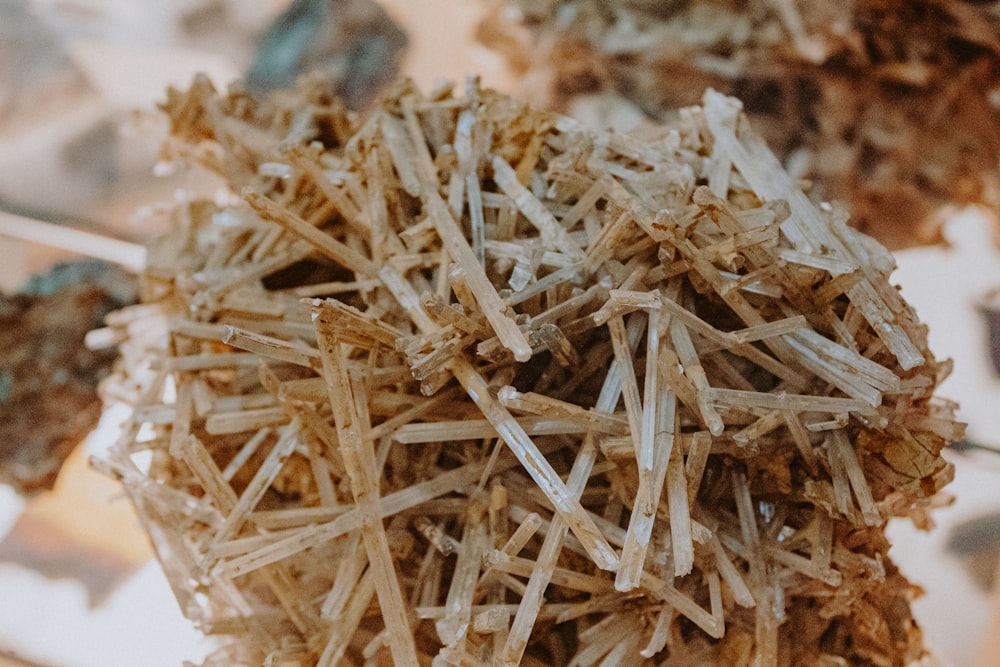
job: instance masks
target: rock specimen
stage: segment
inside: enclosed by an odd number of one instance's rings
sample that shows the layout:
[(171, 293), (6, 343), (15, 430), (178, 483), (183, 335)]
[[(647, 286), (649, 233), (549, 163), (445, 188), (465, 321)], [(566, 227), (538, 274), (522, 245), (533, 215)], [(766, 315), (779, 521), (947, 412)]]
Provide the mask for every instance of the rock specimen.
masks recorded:
[(257, 95), (277, 89), (292, 87), (299, 76), (317, 72), (334, 82), (335, 91), (350, 109), (363, 109), (370, 105), (382, 88), (395, 80), (408, 38), (379, 5), (371, 0), (295, 0), (274, 21), (260, 37), (253, 61), (246, 77), (247, 87)]
[(0, 295), (0, 421), (0, 481), (25, 495), (52, 488), (63, 463), (73, 449), (97, 423), (101, 413), (101, 400), (97, 394), (98, 383), (110, 373), (116, 356), (114, 349), (90, 350), (84, 346), (88, 331), (101, 326), (105, 315), (134, 301), (134, 278), (118, 268), (97, 261), (58, 265), (46, 275), (34, 277), (20, 294)]
[(830, 3), (813, 0), (692, 0), (665, 2), (634, 0), (623, 2), (521, 0), (506, 3), (480, 29), (481, 40), (504, 53), (522, 76), (535, 102), (564, 112), (596, 92), (615, 93), (653, 119), (668, 119), (676, 108), (696, 103), (707, 86), (741, 98), (752, 123), (795, 176), (811, 179), (817, 198), (843, 201), (852, 211), (852, 224), (894, 248), (937, 240), (941, 206), (979, 204), (995, 216), (1000, 209), (1000, 3), (953, 0)]
[(848, 227), (842, 212), (812, 205), (749, 126), (736, 100), (711, 91), (670, 124), (644, 136), (595, 132), (469, 82), (459, 97), (446, 85), (425, 95), (403, 82), (372, 113), (354, 119), (320, 80), (259, 102), (238, 89), (221, 96), (202, 80), (165, 102), (173, 130), (170, 158), (197, 161), (226, 177), (231, 193), (183, 202), (172, 211), (173, 231), (150, 246), (142, 304), (117, 313), (111, 324), (125, 332), (123, 372), (107, 388), (136, 409), (104, 469), (122, 480), (148, 530), (183, 611), (207, 633), (231, 638), (208, 664), (584, 665), (609, 664), (905, 665), (920, 660), (926, 650), (908, 607), (916, 591), (887, 559), (886, 521), (895, 516), (929, 524), (927, 512), (952, 473), (939, 450), (962, 433), (952, 405), (931, 395), (949, 368), (927, 350), (925, 329), (888, 279), (894, 262), (881, 246)]

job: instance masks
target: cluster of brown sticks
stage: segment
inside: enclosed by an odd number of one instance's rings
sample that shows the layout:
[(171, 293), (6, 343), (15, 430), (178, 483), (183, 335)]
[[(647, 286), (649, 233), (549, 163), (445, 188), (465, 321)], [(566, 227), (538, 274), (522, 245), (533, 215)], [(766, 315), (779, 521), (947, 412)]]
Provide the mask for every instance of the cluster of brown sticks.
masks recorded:
[(909, 610), (913, 589), (888, 561), (884, 523), (899, 515), (921, 522), (952, 472), (939, 450), (962, 433), (951, 404), (931, 397), (946, 369), (926, 349), (925, 331), (889, 280), (891, 256), (845, 224), (845, 215), (811, 204), (747, 125), (737, 100), (712, 92), (652, 136), (597, 133), (469, 82), (460, 97), (446, 85), (425, 95), (404, 82), (367, 116), (353, 118), (319, 80), (259, 102), (237, 89), (222, 96), (202, 79), (164, 104), (174, 130), (168, 156), (214, 170), (228, 180), (230, 193), (182, 202), (170, 210), (172, 231), (149, 247), (143, 304), (121, 311), (108, 324), (122, 332), (123, 369), (104, 390), (136, 406), (105, 469), (121, 479), (136, 506), (185, 613), (208, 634), (231, 637), (208, 664), (367, 665), (910, 664), (925, 652)]

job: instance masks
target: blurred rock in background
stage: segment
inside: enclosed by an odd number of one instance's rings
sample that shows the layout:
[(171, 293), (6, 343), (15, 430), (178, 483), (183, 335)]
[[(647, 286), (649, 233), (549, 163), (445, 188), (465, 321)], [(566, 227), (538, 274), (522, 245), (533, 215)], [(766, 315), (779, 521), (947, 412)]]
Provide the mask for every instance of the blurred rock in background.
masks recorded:
[(632, 116), (636, 108), (653, 120), (666, 119), (676, 108), (697, 103), (707, 86), (742, 99), (751, 122), (794, 175), (812, 182), (815, 199), (843, 201), (850, 210), (852, 223), (893, 249), (940, 241), (940, 223), (958, 207), (976, 204), (995, 219), (1000, 210), (1000, 2), (951, 0), (827, 2), (820, 0), (631, 0), (614, 4), (592, 0), (502, 0), (479, 30), (480, 40), (505, 54), (513, 68), (521, 72), (522, 97), (573, 114), (596, 102), (608, 109), (608, 97), (616, 97)]
[(90, 330), (102, 327), (105, 314), (136, 301), (136, 279), (119, 268), (102, 262), (86, 261), (55, 266), (48, 274), (32, 278), (21, 294), (0, 297), (0, 347), (4, 352), (0, 359), (0, 483), (8, 484), (22, 494), (32, 494), (52, 488), (63, 462), (82, 439), (97, 423), (103, 408), (96, 392), (98, 383), (109, 374), (117, 354), (116, 349), (90, 350), (84, 346), (84, 338)]
[(246, 79), (247, 87), (255, 94), (293, 87), (297, 78), (305, 73), (320, 72), (335, 83), (335, 90), (350, 109), (359, 110), (368, 106), (382, 87), (395, 79), (408, 38), (377, 3), (367, 0), (295, 0), (262, 34)]

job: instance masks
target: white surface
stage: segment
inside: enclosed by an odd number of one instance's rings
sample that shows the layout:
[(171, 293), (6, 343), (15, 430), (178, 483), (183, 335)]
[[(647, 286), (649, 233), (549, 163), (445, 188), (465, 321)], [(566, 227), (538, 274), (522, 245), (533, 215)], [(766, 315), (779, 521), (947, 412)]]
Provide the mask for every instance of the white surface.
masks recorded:
[(0, 647), (7, 647), (21, 657), (55, 667), (179, 667), (184, 660), (201, 661), (207, 652), (209, 646), (180, 614), (157, 563), (150, 562), (124, 584), (107, 603), (93, 610), (87, 608), (87, 593), (79, 582), (63, 580), (52, 582), (24, 568), (7, 565), (0, 567)]
[[(1000, 253), (994, 243), (989, 223), (974, 211), (967, 211), (950, 221), (945, 233), (952, 247), (916, 248), (896, 254), (899, 268), (892, 281), (902, 286), (902, 293), (929, 327), (930, 348), (938, 358), (953, 358), (956, 370), (937, 392), (940, 396), (961, 402), (959, 417), (968, 423), (968, 435), (973, 441), (1000, 448), (1000, 382), (989, 361), (987, 332), (974, 303), (983, 292), (1000, 284)], [(894, 522), (889, 529), (893, 558), (910, 580), (924, 588), (927, 594), (914, 604), (914, 613), (925, 630), (930, 645), (954, 667), (972, 666), (983, 639), (992, 604), (990, 596), (979, 590), (954, 558), (944, 552), (950, 530), (957, 524), (990, 512), (1000, 512), (1000, 454), (978, 453), (971, 456), (948, 455), (957, 467), (955, 481), (946, 489), (957, 498), (955, 504), (933, 514), (938, 526), (932, 533), (917, 532), (908, 522)]]
[[(108, 600), (96, 608), (89, 608), (87, 591), (81, 582), (74, 580), (50, 580), (31, 570), (15, 564), (0, 564), (0, 650), (11, 651), (16, 655), (50, 667), (179, 667), (186, 659), (199, 664), (212, 648), (182, 615), (159, 564), (152, 559), (115, 590)], [(129, 413), (125, 406), (117, 406), (103, 414), (98, 426), (81, 445), (87, 454), (103, 456), (118, 435), (118, 426)], [(8, 534), (26, 502), (7, 487), (0, 485), (0, 538)], [(96, 504), (114, 499), (94, 499)]]
[(989, 288), (1000, 286), (1000, 257), (989, 222), (972, 208), (951, 220), (944, 230), (951, 248), (933, 247), (911, 249), (897, 254), (898, 269), (892, 278), (903, 288), (901, 294), (916, 310), (922, 321), (928, 325), (930, 348), (938, 358), (953, 358), (955, 366), (954, 374), (939, 388), (939, 395), (960, 401), (959, 416), (969, 424), (968, 434), (973, 440), (1000, 447), (1000, 378), (994, 373), (989, 359), (987, 335), (983, 320), (973, 304)]
[(975, 586), (972, 580), (960, 565), (945, 549), (950, 529), (960, 523), (990, 511), (1000, 511), (1000, 497), (997, 492), (1000, 481), (1000, 457), (986, 453), (978, 459), (960, 456), (949, 457), (956, 464), (956, 478), (948, 490), (956, 496), (955, 504), (933, 514), (938, 526), (929, 533), (917, 531), (908, 522), (894, 521), (887, 532), (892, 545), (890, 556), (910, 581), (922, 587), (926, 594), (913, 604), (914, 615), (924, 629), (928, 644), (951, 667), (971, 667), (982, 645), (992, 608), (992, 597)]

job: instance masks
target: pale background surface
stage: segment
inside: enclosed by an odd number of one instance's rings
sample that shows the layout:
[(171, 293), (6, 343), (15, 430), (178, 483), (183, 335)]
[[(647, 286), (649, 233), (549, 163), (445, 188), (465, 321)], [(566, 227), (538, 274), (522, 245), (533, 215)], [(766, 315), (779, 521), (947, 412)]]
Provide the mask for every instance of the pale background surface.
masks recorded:
[[(210, 647), (182, 617), (119, 488), (87, 468), (86, 455), (102, 453), (115, 436), (116, 414), (109, 414), (67, 465), (55, 491), (27, 502), (0, 486), (0, 539), (20, 520), (71, 550), (89, 554), (112, 554), (120, 571), (130, 573), (105, 602), (90, 609), (84, 585), (72, 579), (52, 581), (20, 565), (0, 564), (0, 667), (6, 667), (4, 652), (49, 667), (179, 666), (186, 659), (197, 663)], [(116, 158), (138, 172), (98, 199), (62, 186), (53, 175), (60, 142), (106, 118), (126, 120), (131, 108), (151, 108), (168, 83), (185, 86), (195, 71), (207, 71), (221, 87), (240, 73), (247, 54), (237, 39), (229, 51), (175, 45), (166, 8), (161, 15), (144, 13), (122, 0), (62, 3), (118, 16), (117, 23), (81, 31), (69, 47), (74, 63), (87, 74), (88, 87), (70, 92), (73, 102), (30, 117), (22, 127), (0, 127), (0, 194), (7, 188), (83, 211), (123, 237), (140, 239), (152, 232), (134, 223), (131, 211), (188, 184), (182, 181), (153, 182), (148, 178), (158, 141), (155, 131), (124, 138)], [(940, 357), (954, 358), (956, 370), (939, 393), (962, 403), (961, 418), (968, 422), (971, 439), (1000, 448), (1000, 380), (989, 367), (985, 331), (974, 301), (988, 288), (1000, 285), (1000, 257), (989, 221), (969, 211), (948, 222), (946, 232), (952, 247), (912, 249), (899, 254), (895, 280), (930, 328), (931, 349)], [(993, 612), (992, 596), (976, 588), (969, 576), (944, 549), (951, 526), (1000, 508), (1000, 455), (982, 453), (974, 456), (952, 456), (957, 468), (954, 505), (935, 514), (940, 527), (928, 536), (900, 523), (891, 527), (893, 555), (905, 573), (928, 592), (916, 605), (916, 612), (942, 662), (958, 667), (1000, 664), (1000, 654), (978, 658)], [(440, 77), (460, 82), (468, 72), (478, 72), (486, 85), (510, 91), (514, 84), (498, 56), (471, 43), (473, 27), (486, 6), (473, 0), (386, 0), (382, 3), (408, 33), (412, 44), (403, 68), (426, 90)], [(0, 237), (0, 288), (13, 289), (29, 275), (71, 255)], [(243, 4), (241, 30), (260, 26), (284, 5), (282, 1)], [(59, 13), (52, 2), (34, 0), (40, 10)], [(157, 5), (173, 7), (196, 4), (195, 0), (175, 0)]]

